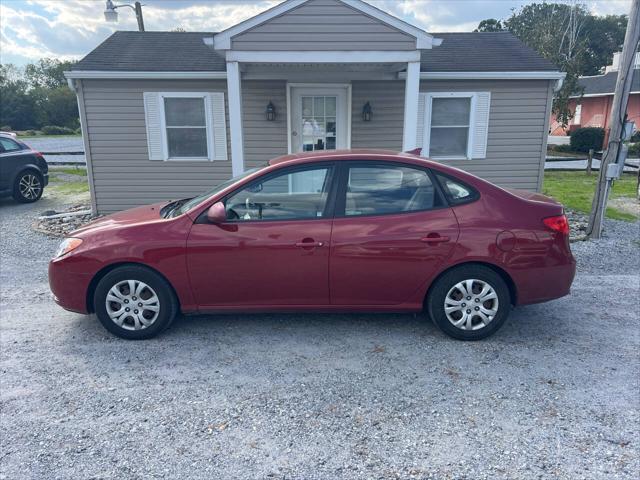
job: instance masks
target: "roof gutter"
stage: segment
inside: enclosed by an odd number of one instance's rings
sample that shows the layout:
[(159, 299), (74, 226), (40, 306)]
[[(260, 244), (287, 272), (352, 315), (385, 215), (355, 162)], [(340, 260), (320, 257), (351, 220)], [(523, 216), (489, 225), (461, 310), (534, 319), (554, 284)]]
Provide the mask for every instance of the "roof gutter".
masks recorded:
[(121, 71), (77, 70), (75, 71), (66, 71), (64, 74), (68, 81), (74, 79), (226, 79), (227, 75), (226, 72), (200, 72), (186, 71), (182, 72), (160, 71)]
[[(481, 72), (463, 71), (465, 72), (420, 72), (420, 78), (424, 80), (440, 80), (465, 79), (469, 80), (498, 79), (516, 79), (529, 80), (533, 79), (564, 80), (566, 73), (558, 71), (503, 71)], [(398, 77), (402, 79), (406, 78), (406, 72), (399, 72)]]

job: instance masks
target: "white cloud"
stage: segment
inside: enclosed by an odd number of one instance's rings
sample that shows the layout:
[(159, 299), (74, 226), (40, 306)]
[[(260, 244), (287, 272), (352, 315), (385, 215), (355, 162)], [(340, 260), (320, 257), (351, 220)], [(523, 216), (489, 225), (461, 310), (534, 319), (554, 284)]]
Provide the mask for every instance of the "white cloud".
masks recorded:
[[(106, 23), (103, 16), (104, 0), (0, 0), (0, 62), (25, 63), (43, 57), (54, 57), (63, 59), (80, 58), (94, 48), (116, 30), (137, 30), (137, 25), (134, 12), (126, 8), (119, 9), (119, 22), (115, 24)], [(146, 29), (151, 30), (169, 30), (180, 27), (188, 31), (220, 31), (255, 15), (277, 4), (281, 0), (145, 0), (143, 9)], [(387, 12), (428, 31), (436, 32), (451, 31), (471, 31), (485, 18), (507, 19), (513, 9), (518, 9), (531, 0), (367, 0), (372, 4)], [(624, 14), (629, 12), (631, 0), (587, 0), (586, 5), (595, 14)]]

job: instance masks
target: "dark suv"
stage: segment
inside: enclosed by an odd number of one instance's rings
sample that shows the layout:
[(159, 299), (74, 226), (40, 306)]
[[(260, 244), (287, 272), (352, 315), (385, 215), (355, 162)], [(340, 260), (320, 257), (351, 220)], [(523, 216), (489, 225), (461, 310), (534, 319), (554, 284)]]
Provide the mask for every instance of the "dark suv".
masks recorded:
[(42, 195), (44, 187), (48, 184), (48, 166), (42, 154), (32, 149), (27, 145), (7, 134), (0, 134), (0, 196), (12, 196), (17, 202), (28, 203), (37, 201)]

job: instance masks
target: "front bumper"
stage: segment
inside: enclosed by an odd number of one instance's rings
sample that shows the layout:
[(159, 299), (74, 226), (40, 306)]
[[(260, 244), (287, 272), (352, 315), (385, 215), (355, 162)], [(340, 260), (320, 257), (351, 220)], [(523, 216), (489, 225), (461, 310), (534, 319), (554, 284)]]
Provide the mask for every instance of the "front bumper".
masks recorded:
[(49, 284), (54, 297), (55, 302), (63, 308), (70, 311), (85, 314), (89, 313), (87, 302), (87, 295), (92, 276), (91, 274), (74, 272), (69, 266), (65, 264), (65, 258), (51, 260), (48, 269)]

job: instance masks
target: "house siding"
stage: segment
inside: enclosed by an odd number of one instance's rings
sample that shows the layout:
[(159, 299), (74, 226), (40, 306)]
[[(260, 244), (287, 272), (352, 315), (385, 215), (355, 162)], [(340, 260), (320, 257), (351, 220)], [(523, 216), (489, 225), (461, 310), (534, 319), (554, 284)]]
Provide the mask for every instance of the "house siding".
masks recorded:
[(548, 105), (552, 96), (553, 82), (547, 80), (461, 81), (423, 81), (419, 84), (421, 93), (444, 91), (448, 92), (463, 91), (491, 91), (491, 99), (486, 158), (467, 160), (447, 160), (442, 163), (465, 170), (501, 186), (531, 190), (538, 190), (541, 185), (546, 149), (548, 122)]
[[(246, 80), (242, 82), (242, 97), (244, 141), (244, 152), (245, 168), (251, 168), (261, 165), (271, 159), (288, 153), (287, 124), (286, 80), (258, 80), (254, 81)], [(269, 102), (273, 103), (276, 109), (276, 120), (267, 122), (265, 115), (266, 108)]]
[[(404, 81), (353, 81), (352, 86), (352, 107), (351, 148), (376, 148), (400, 151), (402, 147), (404, 112)], [(371, 105), (373, 114), (370, 122), (362, 121), (362, 108), (368, 101)]]
[(232, 49), (253, 51), (278, 50), (296, 51), (315, 50), (327, 51), (354, 50), (370, 51), (391, 50), (416, 50), (416, 38), (334, 0), (311, 0), (304, 4), (232, 38)]
[[(82, 99), (84, 108), (83, 131), (86, 137), (91, 165), (93, 189), (96, 209), (101, 214), (108, 213), (144, 204), (171, 199), (188, 197), (203, 192), (231, 176), (231, 161), (149, 161), (146, 133), (143, 91), (172, 91), (225, 92), (225, 112), (227, 112), (226, 81), (152, 80), (82, 80)], [(227, 128), (227, 142), (229, 151), (229, 133)]]

